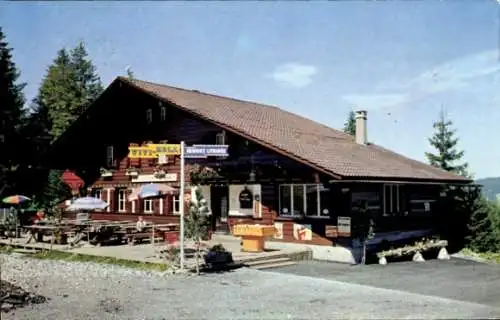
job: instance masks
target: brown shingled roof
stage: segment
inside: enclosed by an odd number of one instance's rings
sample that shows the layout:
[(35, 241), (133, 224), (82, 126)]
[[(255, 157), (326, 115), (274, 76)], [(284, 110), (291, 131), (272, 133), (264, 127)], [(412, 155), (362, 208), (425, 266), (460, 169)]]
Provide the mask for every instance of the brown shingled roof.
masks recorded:
[(345, 133), (276, 107), (205, 93), (137, 80), (119, 77), (119, 79), (135, 87), (192, 113), (265, 145), (273, 147), (286, 155), (290, 156), (341, 179), (358, 178), (403, 180), (407, 179), (416, 180), (465, 182), (470, 181), (465, 178), (433, 167), (390, 151), (374, 144), (362, 145), (356, 143), (353, 137)]

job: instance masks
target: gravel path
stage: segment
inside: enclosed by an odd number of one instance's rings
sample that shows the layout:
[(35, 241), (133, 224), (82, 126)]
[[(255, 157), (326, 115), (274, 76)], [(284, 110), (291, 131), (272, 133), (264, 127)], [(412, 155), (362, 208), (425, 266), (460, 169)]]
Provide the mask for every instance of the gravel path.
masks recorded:
[(229, 273), (200, 276), (154, 274), (106, 265), (35, 260), (12, 255), (2, 255), (2, 279), (12, 282), (26, 289), (51, 298), (47, 303), (27, 307), (2, 315), (2, 319), (52, 319), (56, 320), (103, 319), (261, 319), (370, 319), (379, 318), (416, 319), (445, 318), (453, 319), (492, 318), (500, 315), (500, 310), (483, 305), (445, 299), (323, 279), (245, 269)]

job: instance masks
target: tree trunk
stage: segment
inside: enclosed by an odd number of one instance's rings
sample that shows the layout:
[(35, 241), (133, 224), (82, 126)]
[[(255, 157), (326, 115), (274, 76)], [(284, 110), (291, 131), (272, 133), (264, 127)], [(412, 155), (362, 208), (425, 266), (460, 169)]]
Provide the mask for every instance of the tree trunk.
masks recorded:
[(361, 264), (366, 264), (366, 241), (363, 241), (362, 253), (362, 257)]
[(199, 261), (200, 251), (200, 245), (198, 241), (196, 243), (195, 263), (196, 267), (196, 272), (198, 276), (200, 273)]

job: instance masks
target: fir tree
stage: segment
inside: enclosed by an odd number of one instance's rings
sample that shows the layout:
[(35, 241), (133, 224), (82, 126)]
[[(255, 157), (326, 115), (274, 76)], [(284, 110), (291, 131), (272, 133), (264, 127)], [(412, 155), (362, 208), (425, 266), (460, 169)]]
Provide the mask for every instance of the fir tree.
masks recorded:
[(20, 131), (24, 120), (24, 96), (22, 91), (26, 84), (17, 82), (20, 75), (12, 58), (12, 50), (6, 41), (2, 28), (0, 26), (0, 126), (0, 194), (5, 193), (12, 193), (16, 191), (16, 184), (19, 165), (24, 161), (25, 157), (23, 153), (24, 149), (19, 147), (23, 143)]
[(343, 131), (355, 137), (356, 127), (355, 113), (354, 111), (350, 111), (346, 122), (344, 125)]
[(196, 272), (200, 274), (200, 261), (202, 249), (202, 241), (207, 238), (209, 229), (210, 222), (208, 217), (209, 209), (202, 193), (199, 187), (195, 187), (195, 197), (191, 200), (188, 215), (185, 216), (185, 232), (186, 238), (191, 239), (194, 243), (196, 252), (195, 254)]
[(497, 252), (500, 248), (500, 243), (496, 232), (493, 218), (491, 215), (494, 209), (490, 203), (480, 195), (480, 191), (478, 187), (475, 191), (477, 194), (473, 196), (471, 207), (472, 214), (468, 226), (468, 235), (466, 240), (470, 249), (476, 252)]
[(436, 149), (437, 153), (426, 152), (425, 155), (431, 165), (442, 169), (451, 172), (464, 176), (468, 176), (468, 164), (465, 162), (461, 162), (464, 155), (464, 151), (457, 148), (459, 140), (456, 136), (456, 130), (452, 129), (453, 122), (447, 119), (442, 109), (439, 118), (433, 125), (435, 132), (433, 136), (429, 140), (432, 147)]
[[(33, 102), (33, 112), (30, 116), (29, 133), (36, 137), (33, 142), (36, 150), (40, 150), (41, 154), (49, 148), (50, 142), (56, 140), (79, 116), (83, 114), (89, 105), (100, 95), (103, 90), (100, 80), (82, 41), (77, 46), (69, 51), (63, 48), (57, 52), (57, 56), (48, 68), (37, 95)], [(42, 206), (49, 208), (70, 196), (67, 187), (61, 179), (61, 172), (57, 170), (52, 170), (45, 175), (42, 193), (36, 194)]]

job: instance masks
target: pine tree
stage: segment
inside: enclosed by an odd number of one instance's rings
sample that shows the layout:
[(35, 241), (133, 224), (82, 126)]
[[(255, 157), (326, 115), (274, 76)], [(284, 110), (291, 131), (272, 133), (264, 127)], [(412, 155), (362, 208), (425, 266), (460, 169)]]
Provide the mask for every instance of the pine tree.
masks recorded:
[(20, 131), (23, 124), (25, 111), (23, 107), (25, 101), (22, 91), (25, 87), (25, 83), (19, 83), (18, 80), (20, 75), (12, 58), (12, 50), (6, 41), (2, 28), (0, 26), (0, 126), (0, 194), (5, 193), (12, 193), (16, 191), (17, 171), (21, 162), (24, 162), (24, 149), (19, 147), (22, 145), (22, 137)]
[(196, 252), (195, 254), (196, 272), (200, 274), (200, 262), (202, 247), (202, 242), (208, 235), (210, 222), (208, 217), (209, 211), (206, 200), (205, 200), (201, 190), (199, 187), (195, 187), (195, 197), (191, 200), (188, 215), (185, 216), (185, 232), (186, 238), (191, 239), (194, 243)]
[[(56, 140), (74, 122), (101, 93), (103, 89), (100, 80), (82, 41), (77, 46), (69, 51), (63, 48), (57, 52), (57, 56), (48, 68), (39, 90), (37, 97), (33, 101), (34, 112), (30, 115), (29, 128), (30, 134), (36, 137), (34, 141), (35, 149), (45, 151), (49, 148), (50, 142)], [(43, 190), (37, 196), (42, 206), (49, 208), (70, 196), (67, 187), (60, 178), (61, 172), (56, 169), (46, 173)]]
[(431, 146), (437, 150), (436, 154), (426, 152), (425, 155), (431, 165), (442, 169), (451, 172), (464, 176), (468, 176), (468, 164), (465, 162), (460, 163), (464, 155), (464, 151), (457, 149), (459, 139), (456, 136), (456, 130), (452, 129), (453, 122), (447, 119), (443, 110), (441, 110), (439, 120), (433, 124), (433, 128), (436, 130), (434, 134), (429, 140)]
[[(459, 249), (466, 245), (476, 250), (496, 249), (496, 239), (490, 212), (491, 208), (487, 201), (481, 196), (480, 189), (474, 186), (467, 185), (442, 188), (447, 197), (440, 199), (440, 207), (438, 221), (438, 228), (450, 243), (452, 249)], [(445, 118), (444, 110), (441, 110), (439, 120), (432, 125), (436, 131), (429, 141), (431, 145), (437, 150), (437, 154), (426, 153), (429, 163), (433, 166), (467, 177), (472, 177), (468, 170), (468, 164), (463, 161), (464, 151), (459, 151), (457, 147), (459, 140), (456, 136), (456, 130), (452, 129), (453, 122)]]
[(476, 252), (497, 252), (500, 248), (500, 242), (495, 229), (493, 217), (491, 215), (494, 209), (488, 202), (488, 201), (481, 196), (479, 188), (475, 192), (479, 193), (473, 197), (471, 207), (472, 214), (468, 226), (468, 231), (469, 233), (466, 240), (470, 249)]
[(346, 122), (344, 125), (343, 131), (353, 136), (355, 136), (356, 128), (356, 124), (355, 115), (354, 111), (350, 111)]

